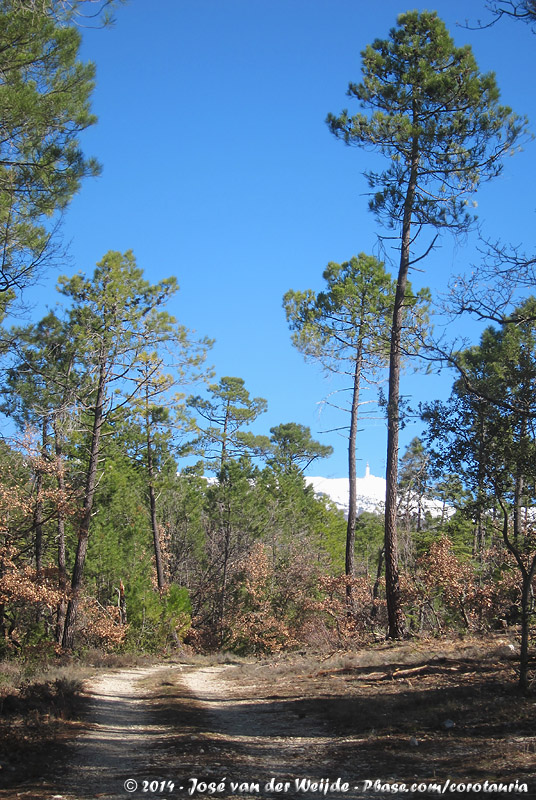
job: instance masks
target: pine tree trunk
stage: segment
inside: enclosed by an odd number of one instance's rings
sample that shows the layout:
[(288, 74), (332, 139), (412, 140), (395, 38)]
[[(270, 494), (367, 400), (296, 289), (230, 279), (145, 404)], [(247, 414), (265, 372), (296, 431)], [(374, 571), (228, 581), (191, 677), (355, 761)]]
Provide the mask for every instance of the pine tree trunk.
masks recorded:
[[(62, 641), (67, 607), (66, 597), (67, 585), (66, 556), (65, 537), (65, 524), (63, 511), (59, 510), (57, 524), (58, 552), (58, 584), (61, 595), (57, 610), (55, 637), (55, 641), (60, 645)], [(62, 456), (62, 450), (58, 432), (56, 430), (55, 435), (55, 452), (58, 471), (57, 482), (60, 496), (63, 496), (65, 491), (65, 483), (61, 464)]]
[(523, 693), (527, 693), (529, 688), (528, 672), (529, 670), (529, 642), (530, 620), (530, 606), (531, 578), (528, 573), (524, 573), (523, 578), (521, 604), (521, 635), (520, 658), (520, 665), (519, 688)]
[[(42, 467), (37, 470), (35, 490), (36, 492), (36, 499), (33, 522), (35, 535), (35, 554), (36, 574), (38, 578), (41, 576), (43, 565), (43, 550), (44, 546), (43, 527), (43, 502), (42, 498), (44, 473)], [(48, 438), (47, 431), (47, 422), (45, 417), (42, 424), (42, 439), (40, 451), (40, 456), (42, 460), (46, 459)]]
[[(522, 500), (524, 489), (524, 478), (521, 466), (517, 464), (516, 469), (514, 493), (513, 524), (513, 529), (514, 543), (517, 547), (521, 538), (523, 510), (522, 509)], [(521, 422), (520, 441), (524, 445), (527, 431), (527, 420), (524, 415)]]
[[(222, 578), (220, 595), (219, 620), (219, 636), (220, 646), (223, 645), (225, 633), (225, 620), (227, 595), (228, 566), (229, 562), (231, 541), (230, 502), (227, 497), (225, 501), (221, 506), (220, 519), (221, 517), (221, 531), (223, 535)], [(220, 484), (223, 479), (227, 489), (227, 477), (224, 473), (224, 467), (228, 459), (227, 450), (227, 438), (230, 409), (230, 400), (227, 400), (222, 436), (222, 448), (220, 462)]]
[(156, 573), (157, 577), (157, 583), (159, 591), (162, 592), (165, 588), (165, 580), (159, 532), (157, 520), (156, 507), (156, 499), (154, 487), (151, 482), (149, 489), (150, 513), (154, 548)]
[(222, 572), (222, 581), (220, 599), (220, 628), (219, 635), (221, 647), (224, 643), (225, 629), (225, 620), (227, 597), (228, 567), (229, 563), (231, 542), (231, 532), (230, 507), (227, 502), (224, 511), (226, 519), (221, 518), (223, 523), (224, 545)]
[(220, 458), (220, 470), (222, 470), (227, 460), (227, 437), (229, 420), (230, 406), (230, 400), (228, 400), (226, 406), (223, 429), (222, 434), (222, 446)]
[(485, 421), (483, 412), (481, 410), (479, 418), (479, 443), (478, 456), (477, 479), (477, 497), (478, 501), (477, 512), (477, 517), (474, 540), (473, 551), (473, 556), (480, 559), (482, 561), (485, 544), (485, 519), (484, 509), (487, 508), (487, 503), (485, 487), (486, 463), (486, 449), (485, 442), (486, 436)]
[(385, 520), (385, 555), (386, 593), (388, 616), (388, 638), (401, 639), (405, 633), (405, 622), (402, 608), (398, 564), (397, 519), (397, 503), (398, 475), (400, 383), (401, 361), (401, 339), (405, 297), (409, 270), (412, 215), (416, 188), (419, 153), (418, 138), (413, 136), (411, 170), (405, 201), (402, 228), (401, 256), (395, 297), (391, 335), (389, 374), (389, 390), (387, 412), (388, 433), (387, 446)]
[(152, 444), (149, 417), (149, 411), (146, 407), (147, 458), (148, 483), (151, 525), (152, 529), (158, 590), (161, 592), (165, 589), (165, 580), (162, 556), (156, 509), (156, 498), (154, 486), (154, 470), (152, 450)]
[(79, 529), (77, 549), (71, 582), (71, 598), (68, 604), (63, 635), (62, 645), (64, 649), (73, 649), (74, 645), (76, 623), (82, 585), (83, 574), (89, 539), (90, 525), (97, 480), (97, 471), (100, 449), (100, 441), (102, 428), (104, 420), (104, 406), (106, 379), (106, 363), (103, 355), (100, 362), (99, 375), (93, 421), (90, 454), (86, 480), (82, 518)]
[(351, 582), (355, 573), (355, 539), (357, 504), (356, 467), (356, 447), (360, 386), (363, 356), (363, 347), (362, 340), (360, 340), (356, 356), (354, 375), (348, 452), (349, 474), (349, 504), (346, 541), (345, 573), (347, 577), (346, 592), (347, 605), (349, 613), (354, 613), (353, 588)]

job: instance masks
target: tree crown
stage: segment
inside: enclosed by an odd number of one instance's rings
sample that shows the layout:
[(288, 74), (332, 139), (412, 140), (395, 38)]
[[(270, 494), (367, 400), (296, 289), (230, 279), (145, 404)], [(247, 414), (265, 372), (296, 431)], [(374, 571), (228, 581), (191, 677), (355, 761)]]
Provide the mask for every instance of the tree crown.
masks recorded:
[(399, 16), (397, 27), (391, 30), (388, 39), (375, 41), (362, 52), (362, 83), (349, 85), (348, 94), (370, 113), (351, 116), (345, 109), (340, 116), (328, 115), (327, 122), (332, 132), (346, 143), (370, 148), (388, 157), (391, 164), (383, 171), (366, 173), (373, 194), (369, 206), (382, 222), (393, 228), (402, 221), (410, 178), (416, 182), (412, 211), (413, 222), (464, 230), (474, 218), (468, 210), (468, 198), (480, 183), (498, 175), (502, 167), (502, 158), (511, 152), (526, 131), (526, 119), (515, 115), (510, 108), (499, 104), (499, 92), (493, 73), (480, 74), (470, 46), (456, 47), (445, 26), (435, 12), (412, 11)]

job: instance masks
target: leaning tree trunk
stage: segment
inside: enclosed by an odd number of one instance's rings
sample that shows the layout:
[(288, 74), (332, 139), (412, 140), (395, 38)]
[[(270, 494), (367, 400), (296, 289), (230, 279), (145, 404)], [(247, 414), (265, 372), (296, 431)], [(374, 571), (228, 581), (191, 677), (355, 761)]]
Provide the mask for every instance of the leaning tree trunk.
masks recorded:
[(71, 583), (71, 596), (67, 609), (63, 635), (62, 646), (66, 649), (72, 649), (74, 645), (75, 629), (82, 585), (83, 574), (89, 539), (90, 525), (97, 482), (97, 472), (100, 449), (100, 441), (104, 417), (104, 408), (106, 377), (106, 363), (103, 356), (100, 363), (99, 376), (93, 422), (89, 462), (87, 471), (82, 518), (79, 529), (77, 548)]
[(532, 556), (530, 563), (526, 563), (517, 544), (511, 541), (509, 534), (509, 521), (508, 510), (499, 496), (499, 502), (503, 515), (503, 527), (502, 531), (503, 539), (507, 549), (515, 559), (522, 578), (521, 595), (521, 637), (518, 686), (523, 693), (527, 693), (529, 689), (529, 666), (530, 662), (529, 649), (532, 583), (536, 572), (536, 555)]

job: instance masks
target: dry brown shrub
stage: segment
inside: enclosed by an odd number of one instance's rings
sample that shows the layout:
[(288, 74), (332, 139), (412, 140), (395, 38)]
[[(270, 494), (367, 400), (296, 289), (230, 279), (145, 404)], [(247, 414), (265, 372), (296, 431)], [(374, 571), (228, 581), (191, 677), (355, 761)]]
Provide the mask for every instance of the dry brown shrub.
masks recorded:
[(116, 606), (103, 607), (94, 597), (86, 597), (82, 601), (78, 617), (78, 624), (81, 638), (86, 646), (101, 648), (106, 651), (112, 650), (118, 647), (124, 640), (128, 630), (128, 625), (122, 624), (120, 609)]
[[(290, 550), (275, 564), (272, 549), (258, 542), (241, 561), (236, 564), (232, 582), (232, 590), (225, 621), (227, 647), (238, 652), (273, 653), (306, 645), (317, 650), (366, 641), (374, 637), (376, 626), (383, 624), (385, 615), (385, 601), (373, 599), (371, 583), (364, 577), (351, 579), (353, 605), (350, 613), (347, 598), (348, 579), (345, 575), (333, 576), (322, 574), (317, 564), (313, 564), (302, 551)], [(193, 637), (189, 637), (189, 643), (193, 643)]]
[(453, 551), (452, 542), (445, 536), (432, 544), (428, 553), (418, 560), (415, 574), (402, 576), (401, 581), (405, 606), (419, 616), (421, 632), (426, 618), (428, 629), (436, 629), (441, 633), (443, 628), (459, 622), (468, 630), (474, 631), (496, 627), (514, 612), (520, 597), (520, 579), (513, 557), (502, 548), (494, 548), (482, 553), (479, 564), (458, 558)]
[(233, 651), (257, 653), (276, 652), (296, 645), (297, 641), (292, 634), (289, 623), (277, 611), (278, 602), (275, 570), (267, 549), (262, 543), (256, 543), (248, 554), (236, 565), (235, 580), (235, 587), (225, 621), (227, 646)]
[[(386, 605), (384, 598), (374, 598), (370, 580), (366, 576), (352, 577), (344, 575), (337, 576), (322, 576), (319, 581), (319, 586), (324, 596), (317, 605), (319, 611), (331, 620), (336, 629), (341, 641), (351, 641), (355, 643), (367, 641), (373, 635), (377, 626), (385, 623)], [(349, 606), (347, 590), (349, 586), (351, 594), (351, 602)]]

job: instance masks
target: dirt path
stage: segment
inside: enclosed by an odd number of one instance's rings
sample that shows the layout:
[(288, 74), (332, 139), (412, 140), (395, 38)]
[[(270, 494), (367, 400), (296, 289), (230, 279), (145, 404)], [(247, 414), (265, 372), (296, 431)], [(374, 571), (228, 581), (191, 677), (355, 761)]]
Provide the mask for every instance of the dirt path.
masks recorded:
[(488, 660), (467, 656), (447, 659), (436, 655), (404, 652), (401, 647), (380, 652), (381, 666), (366, 651), (352, 658), (273, 660), (213, 666), (169, 664), (102, 675), (90, 685), (86, 727), (90, 728), (72, 746), (64, 767), (38, 782), (30, 779), (11, 794), (0, 791), (1, 800), (125, 800), (131, 798), (207, 798), (284, 800), (367, 800), (388, 800), (399, 781), (418, 787), (416, 797), (436, 797), (445, 781), (472, 781), (497, 780), (534, 785), (533, 699), (519, 698), (509, 687), (511, 664), (492, 653)]
[(218, 666), (191, 670), (183, 670), (182, 679), (210, 718), (210, 732), (205, 738), (210, 747), (227, 751), (228, 761), (235, 773), (228, 776), (240, 781), (266, 784), (273, 778), (280, 782), (289, 781), (309, 775), (319, 775), (319, 770), (326, 774), (329, 764), (325, 756), (325, 750), (331, 739), (325, 731), (292, 711), (290, 706), (285, 709), (274, 695), (255, 694), (255, 684), (247, 689), (229, 680), (234, 667)]
[[(22, 790), (15, 795), (30, 800), (120, 800), (130, 797), (181, 798), (214, 796), (227, 798), (284, 797), (288, 800), (318, 797), (319, 792), (296, 791), (295, 780), (316, 781), (340, 777), (331, 770), (329, 749), (332, 739), (322, 726), (294, 711), (292, 705), (265, 691), (257, 692), (255, 684), (248, 683), (247, 689), (233, 678), (233, 666), (194, 667), (186, 665), (161, 666), (126, 670), (101, 676), (90, 685), (88, 715), (91, 729), (76, 741), (68, 766), (48, 784), (48, 791)], [(326, 797), (344, 796), (350, 800), (364, 796), (352, 789)]]
[[(105, 800), (128, 797), (129, 793), (125, 789), (125, 781), (135, 780), (140, 770), (140, 765), (147, 767), (147, 753), (157, 742), (161, 742), (173, 734), (172, 728), (155, 721), (147, 701), (150, 693), (139, 686), (141, 680), (157, 676), (161, 672), (169, 673), (171, 667), (158, 665), (147, 668), (139, 668), (103, 675), (91, 683), (87, 692), (89, 699), (88, 718), (92, 729), (77, 740), (70, 764), (63, 774), (57, 776), (55, 782), (55, 793), (49, 796), (58, 800), (80, 800), (84, 798), (101, 798)], [(21, 793), (21, 797), (32, 796)]]
[[(362, 787), (355, 785), (362, 763), (356, 751), (351, 764), (335, 765), (333, 761), (334, 736), (326, 722), (304, 712), (300, 704), (302, 697), (298, 685), (291, 697), (274, 694), (276, 687), (260, 686), (250, 680), (243, 682), (232, 665), (198, 668), (183, 667), (181, 679), (205, 716), (207, 729), (202, 738), (204, 759), (198, 760), (197, 776), (205, 783), (226, 777), (224, 795), (229, 798), (258, 797), (284, 797), (288, 800), (295, 798), (329, 797), (363, 798)], [(324, 792), (323, 786), (336, 784), (337, 780), (342, 784), (347, 780), (348, 786), (344, 791)], [(341, 737), (337, 741), (343, 745), (350, 744), (354, 737)]]
[[(513, 687), (512, 661), (495, 644), (483, 649), (475, 644), (455, 642), (444, 651), (432, 651), (425, 641), (420, 648), (414, 644), (314, 659), (302, 654), (292, 658), (213, 666), (169, 664), (102, 675), (89, 686), (86, 730), (71, 747), (63, 768), (53, 767), (37, 780), (35, 768), (28, 771), (27, 781), (17, 769), (18, 788), (0, 790), (0, 800), (125, 800), (129, 798), (255, 798), (295, 800), (389, 798), (389, 784), (404, 782), (417, 786), (418, 797), (433, 796), (449, 781), (502, 781), (509, 785), (535, 786), (534, 697), (521, 697)], [(65, 751), (58, 749), (55, 764)], [(371, 787), (378, 778), (381, 788)]]

